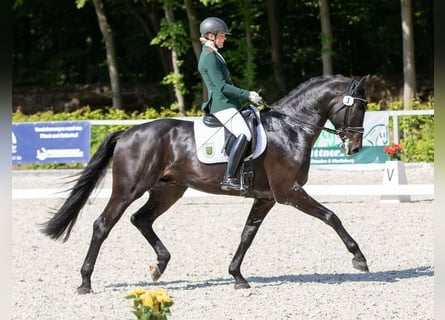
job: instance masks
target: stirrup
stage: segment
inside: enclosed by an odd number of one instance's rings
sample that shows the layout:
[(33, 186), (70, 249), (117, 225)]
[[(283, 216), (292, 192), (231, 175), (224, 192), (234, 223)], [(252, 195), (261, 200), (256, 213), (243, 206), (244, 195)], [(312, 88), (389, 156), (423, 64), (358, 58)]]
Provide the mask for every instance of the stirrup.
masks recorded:
[(221, 183), (221, 189), (224, 190), (242, 190), (241, 187), (240, 181), (238, 179), (234, 178), (225, 178)]

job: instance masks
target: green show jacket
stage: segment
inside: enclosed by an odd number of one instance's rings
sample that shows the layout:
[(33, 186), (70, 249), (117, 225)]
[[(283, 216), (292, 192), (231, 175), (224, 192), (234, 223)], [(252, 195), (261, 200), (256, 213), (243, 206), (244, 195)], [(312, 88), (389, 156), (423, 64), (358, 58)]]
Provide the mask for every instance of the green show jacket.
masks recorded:
[(244, 99), (248, 100), (249, 94), (248, 90), (241, 89), (233, 85), (227, 65), (222, 57), (218, 53), (208, 46), (204, 45), (200, 57), (198, 65), (198, 69), (204, 81), (208, 91), (208, 101), (203, 103), (201, 109), (203, 110), (207, 109), (207, 112), (214, 113), (225, 109), (232, 108), (241, 109), (241, 105), (239, 99)]

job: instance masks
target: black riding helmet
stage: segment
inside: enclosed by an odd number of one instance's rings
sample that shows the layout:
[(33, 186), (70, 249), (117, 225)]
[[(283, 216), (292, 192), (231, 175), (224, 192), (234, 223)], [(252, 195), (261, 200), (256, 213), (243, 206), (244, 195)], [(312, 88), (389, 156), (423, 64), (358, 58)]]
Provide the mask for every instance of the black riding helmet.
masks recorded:
[(200, 25), (200, 32), (202, 37), (204, 37), (208, 33), (216, 34), (221, 33), (219, 32), (224, 33), (228, 35), (231, 35), (228, 28), (227, 24), (221, 19), (216, 17), (210, 17), (203, 20)]

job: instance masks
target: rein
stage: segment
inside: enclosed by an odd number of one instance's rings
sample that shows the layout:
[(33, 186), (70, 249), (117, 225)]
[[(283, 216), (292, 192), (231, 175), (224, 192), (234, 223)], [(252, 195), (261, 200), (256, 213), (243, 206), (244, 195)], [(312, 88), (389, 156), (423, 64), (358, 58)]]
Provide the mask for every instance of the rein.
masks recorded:
[(346, 132), (354, 132), (364, 134), (364, 127), (359, 127), (343, 126), (348, 122), (350, 107), (352, 107), (354, 103), (354, 100), (358, 100), (367, 103), (366, 99), (355, 97), (358, 82), (357, 80), (353, 80), (348, 91), (348, 95), (343, 97), (343, 105), (332, 114), (331, 117), (343, 109), (347, 108), (344, 119), (343, 125), (340, 129), (334, 129), (328, 128), (324, 126), (319, 126), (315, 124), (308, 123), (294, 117), (282, 113), (276, 109), (270, 107), (263, 99), (262, 104), (268, 108), (275, 111), (284, 116), (292, 119), (298, 122), (321, 129), (332, 134), (338, 135), (342, 139), (344, 139)]

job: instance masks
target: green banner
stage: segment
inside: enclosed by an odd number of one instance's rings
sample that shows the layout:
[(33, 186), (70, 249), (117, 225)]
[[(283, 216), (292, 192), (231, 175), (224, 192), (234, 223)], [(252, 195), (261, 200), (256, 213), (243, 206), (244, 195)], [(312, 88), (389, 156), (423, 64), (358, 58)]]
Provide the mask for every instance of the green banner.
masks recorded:
[(387, 159), (387, 154), (383, 152), (383, 147), (379, 146), (364, 146), (362, 150), (355, 154), (350, 156), (346, 155), (344, 151), (341, 147), (323, 148), (313, 148), (311, 155), (311, 165), (321, 165), (334, 164), (338, 165), (343, 164), (357, 164), (380, 163), (384, 163)]
[[(364, 122), (363, 147), (361, 151), (353, 155), (349, 156), (345, 154), (344, 150), (340, 147), (341, 141), (337, 135), (322, 131), (313, 148), (311, 154), (311, 165), (326, 165), (333, 164), (337, 165), (346, 164), (357, 164), (384, 163), (387, 159), (387, 155), (383, 150), (384, 146), (387, 146), (389, 141), (389, 131), (388, 127), (389, 117), (387, 112), (366, 112)], [(334, 128), (332, 124), (328, 121), (325, 126), (329, 128)]]

